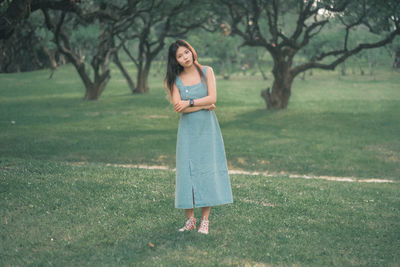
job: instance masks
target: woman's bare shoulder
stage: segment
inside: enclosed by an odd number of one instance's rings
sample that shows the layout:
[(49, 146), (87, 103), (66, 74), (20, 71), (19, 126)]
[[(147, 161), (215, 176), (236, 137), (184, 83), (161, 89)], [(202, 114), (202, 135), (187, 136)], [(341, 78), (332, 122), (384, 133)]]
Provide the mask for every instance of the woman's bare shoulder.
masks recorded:
[(203, 68), (206, 68), (207, 74), (213, 74), (213, 70), (211, 66), (209, 66), (203, 65)]

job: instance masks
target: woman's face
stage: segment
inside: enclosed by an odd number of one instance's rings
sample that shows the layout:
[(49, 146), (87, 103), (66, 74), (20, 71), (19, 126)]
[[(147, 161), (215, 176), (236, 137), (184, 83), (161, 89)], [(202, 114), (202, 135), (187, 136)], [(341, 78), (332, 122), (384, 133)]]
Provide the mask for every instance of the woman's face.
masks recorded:
[(180, 46), (177, 51), (176, 54), (176, 59), (179, 64), (183, 67), (190, 67), (193, 63), (193, 56), (191, 50), (183, 46)]

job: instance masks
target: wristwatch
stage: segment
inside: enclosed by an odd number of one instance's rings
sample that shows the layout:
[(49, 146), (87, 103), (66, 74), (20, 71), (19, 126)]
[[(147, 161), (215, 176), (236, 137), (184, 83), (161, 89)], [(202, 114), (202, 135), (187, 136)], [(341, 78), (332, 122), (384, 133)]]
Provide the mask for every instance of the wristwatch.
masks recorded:
[(189, 100), (190, 106), (191, 107), (195, 106), (194, 105), (194, 100), (192, 99)]

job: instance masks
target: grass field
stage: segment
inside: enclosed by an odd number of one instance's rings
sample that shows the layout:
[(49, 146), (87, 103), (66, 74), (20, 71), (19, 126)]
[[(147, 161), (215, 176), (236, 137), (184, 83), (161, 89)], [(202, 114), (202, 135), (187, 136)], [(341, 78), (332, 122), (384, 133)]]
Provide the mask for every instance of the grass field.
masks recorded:
[(0, 266), (9, 266), (165, 266), (256, 266), (270, 265), (319, 266), (400, 266), (400, 183), (388, 184), (349, 183), (314, 180), (235, 175), (231, 176), (234, 204), (212, 208), (210, 233), (207, 237), (196, 232), (180, 233), (176, 229), (184, 224), (183, 212), (174, 208), (174, 185), (175, 173), (171, 171), (149, 170), (109, 167), (104, 164), (90, 163), (81, 165), (42, 160), (2, 160), (0, 164), (1, 172), (1, 223)]
[[(229, 81), (217, 79), (218, 99), (216, 112), (220, 123), (230, 168), (274, 173), (273, 177), (237, 175), (231, 175), (234, 204), (212, 208), (210, 235), (202, 236), (195, 232), (182, 234), (175, 230), (184, 224), (183, 211), (174, 209), (174, 171), (108, 167), (107, 163), (165, 165), (174, 168), (176, 136), (179, 117), (166, 100), (161, 75), (150, 77), (150, 93), (145, 95), (131, 95), (121, 75), (113, 68), (111, 81), (99, 101), (83, 102), (83, 85), (70, 65), (59, 69), (50, 81), (48, 71), (0, 75), (0, 266), (7, 266), (65, 266), (190, 266), (260, 266), (264, 265), (329, 266), (400, 266), (400, 74), (383, 69), (378, 71), (375, 78), (355, 75), (340, 77), (334, 72), (316, 72), (304, 81), (297, 79), (294, 84), (291, 101), (287, 110), (271, 112), (266, 110), (259, 92), (271, 83), (263, 81), (257, 76), (235, 76)], [(287, 178), (289, 174), (344, 176), (391, 179), (396, 183), (351, 183)]]
[[(381, 178), (400, 179), (400, 102), (400, 73), (383, 70), (377, 72), (376, 79), (351, 75), (338, 80), (338, 74), (331, 72), (316, 72), (305, 80), (296, 79), (288, 110), (272, 112), (266, 110), (259, 91), (271, 84), (256, 77), (235, 77), (230, 81), (217, 80), (218, 93), (217, 114), (224, 139), (229, 167), (235, 169), (266, 171), (283, 174), (290, 173), (314, 175), (351, 176), (363, 178)], [(66, 161), (125, 163), (141, 163), (174, 166), (176, 137), (179, 116), (165, 98), (165, 92), (162, 86), (162, 76), (151, 76), (150, 81), (150, 93), (145, 95), (131, 95), (124, 80), (117, 70), (113, 71), (111, 81), (99, 101), (85, 102), (81, 100), (84, 94), (83, 85), (70, 65), (58, 70), (53, 79), (48, 81), (48, 71), (17, 74), (0, 75), (0, 128), (0, 154), (18, 158), (48, 159)]]

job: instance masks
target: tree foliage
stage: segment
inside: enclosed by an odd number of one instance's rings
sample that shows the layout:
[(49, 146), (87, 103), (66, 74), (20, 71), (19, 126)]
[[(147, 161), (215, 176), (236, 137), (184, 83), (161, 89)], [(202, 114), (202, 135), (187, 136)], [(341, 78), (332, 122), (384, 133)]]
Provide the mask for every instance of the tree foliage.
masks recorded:
[[(165, 48), (167, 40), (186, 37), (190, 34), (200, 45), (195, 47), (214, 59), (215, 69), (227, 79), (232, 72), (241, 68), (244, 72), (247, 66), (257, 66), (266, 80), (263, 66), (265, 54), (269, 53), (273, 63), (272, 74), (274, 78), (271, 88), (261, 91), (268, 109), (283, 109), (287, 107), (291, 93), (292, 82), (300, 73), (317, 68), (331, 70), (344, 63), (349, 58), (358, 54), (363, 57), (373, 66), (376, 55), (365, 51), (390, 44), (400, 32), (400, 2), (395, 0), (380, 1), (376, 0), (222, 0), (215, 1), (205, 0), (115, 0), (111, 1), (97, 0), (86, 1), (72, 0), (0, 0), (0, 48), (6, 57), (0, 58), (11, 69), (9, 62), (14, 62), (18, 58), (31, 57), (36, 66), (45, 66), (41, 58), (47, 58), (52, 68), (56, 67), (57, 52), (74, 65), (86, 88), (85, 99), (97, 99), (111, 78), (109, 65), (113, 60), (126, 79), (133, 93), (144, 93), (149, 90), (147, 80), (152, 63)], [(135, 65), (137, 70), (136, 80), (132, 79), (119, 57), (122, 49)], [(390, 50), (394, 59), (393, 67), (399, 67), (400, 50), (394, 45)], [(14, 48), (22, 39), (26, 46), (23, 50)], [(46, 31), (37, 23), (38, 16), (49, 31)]]
[(154, 0), (150, 1), (137, 1), (135, 7), (136, 11), (140, 10), (134, 17), (127, 19), (125, 23), (120, 25), (122, 30), (116, 34), (118, 43), (122, 44), (123, 49), (129, 57), (135, 64), (138, 72), (137, 77), (137, 85), (133, 88), (131, 88), (134, 93), (144, 93), (148, 92), (147, 80), (152, 62), (165, 46), (165, 42), (167, 38), (181, 38), (190, 31), (199, 28), (207, 29), (207, 21), (209, 17), (208, 13), (200, 10), (202, 10), (200, 5), (201, 1), (187, 0), (176, 1), (172, 0)]
[[(243, 41), (242, 45), (257, 47), (262, 47), (270, 53), (274, 61), (273, 73), (274, 77), (272, 88), (262, 91), (262, 96), (265, 100), (268, 109), (283, 109), (287, 107), (289, 101), (293, 79), (299, 74), (307, 70), (316, 68), (332, 70), (347, 59), (365, 49), (370, 49), (380, 47), (392, 42), (396, 35), (400, 34), (400, 2), (393, 0), (389, 1), (367, 0), (306, 0), (302, 1), (292, 0), (253, 0), (249, 1), (239, 0), (232, 1), (219, 0), (229, 11), (228, 20), (232, 34), (240, 36)], [(356, 32), (362, 30), (366, 31), (377, 37), (361, 43), (356, 39), (352, 43), (352, 38)], [(305, 62), (295, 65), (294, 57), (304, 50), (309, 59)], [(322, 34), (328, 29), (333, 29), (334, 24), (338, 31), (325, 36)], [(310, 45), (317, 49), (308, 49)], [(319, 42), (312, 42), (320, 37)], [(226, 19), (225, 15), (220, 18)]]

